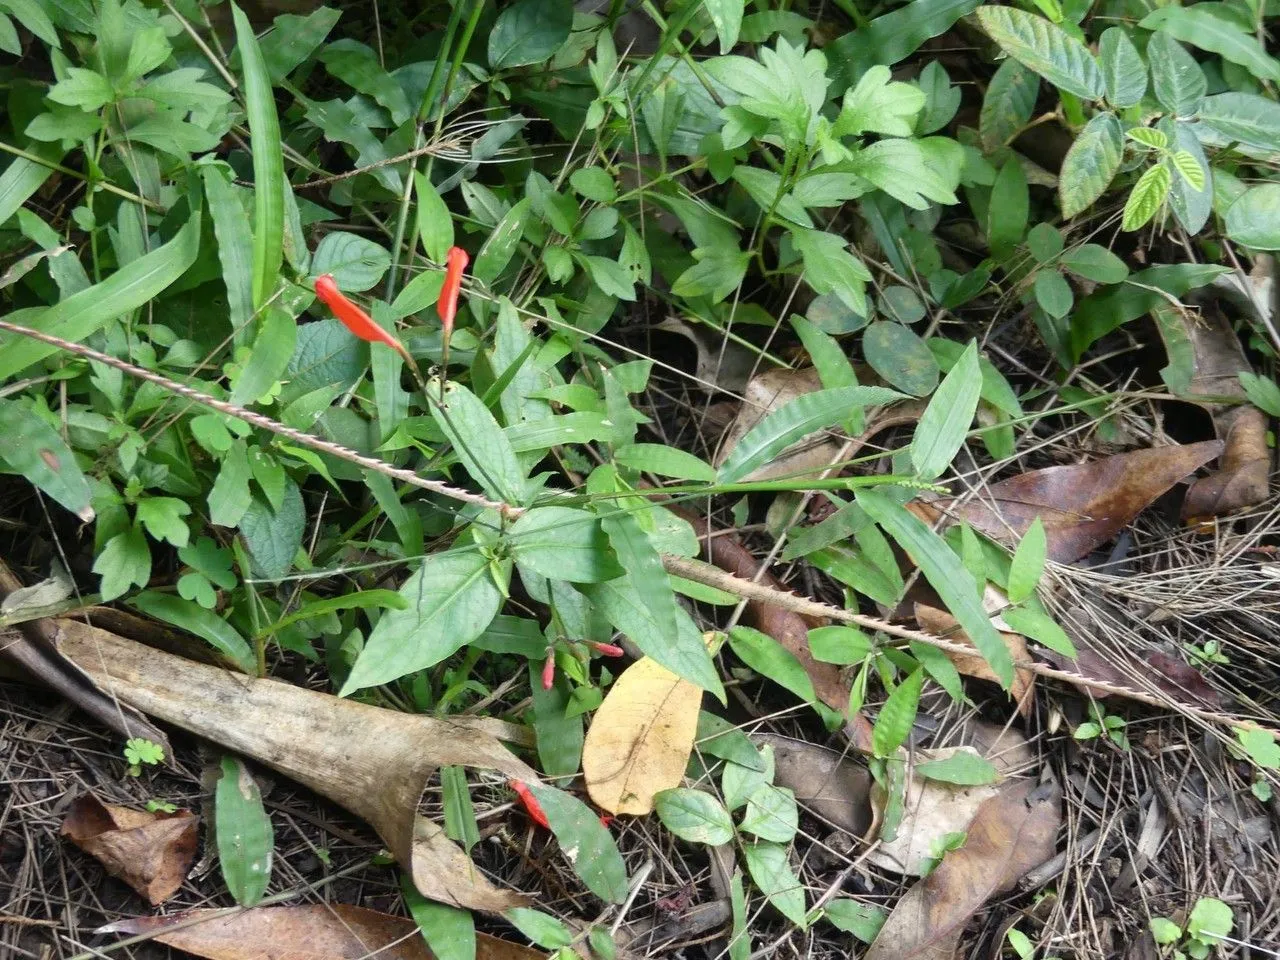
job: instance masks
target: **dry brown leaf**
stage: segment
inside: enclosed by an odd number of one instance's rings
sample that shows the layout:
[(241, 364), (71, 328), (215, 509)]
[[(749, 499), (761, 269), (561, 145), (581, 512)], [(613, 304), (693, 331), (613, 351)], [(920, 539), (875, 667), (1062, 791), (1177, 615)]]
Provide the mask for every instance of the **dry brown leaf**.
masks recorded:
[(594, 803), (610, 813), (640, 815), (651, 812), (655, 793), (679, 786), (693, 749), (702, 691), (646, 656), (629, 666), (614, 682), (592, 719), (583, 747), (582, 764), (587, 790)]
[(425, 897), (465, 908), (497, 912), (530, 902), (526, 895), (494, 886), (437, 824), (417, 813), (426, 783), (440, 765), (459, 765), (497, 770), (512, 779), (537, 782), (539, 775), (500, 744), (507, 725), (479, 718), (436, 718), (390, 711), (276, 681), (254, 679), (166, 654), (75, 621), (57, 620), (59, 651), (82, 669), (110, 696), (274, 769), (343, 806), (371, 824)]
[[(1191, 349), (1193, 373), (1186, 389), (1178, 394), (1199, 403), (1211, 416), (1216, 436), (1225, 443), (1216, 471), (1193, 482), (1183, 503), (1182, 517), (1190, 519), (1225, 515), (1258, 504), (1267, 498), (1271, 453), (1266, 442), (1268, 419), (1262, 411), (1249, 404), (1237, 374), (1252, 371), (1236, 333), (1225, 314), (1214, 306), (1200, 313), (1165, 306), (1157, 309), (1158, 326), (1163, 336), (1184, 337)], [(1245, 402), (1224, 404), (1207, 398), (1232, 398)]]
[[(982, 804), (1000, 792), (998, 785), (962, 786), (925, 778), (911, 772), (907, 781), (903, 815), (893, 840), (883, 842), (868, 851), (867, 858), (873, 863), (886, 869), (907, 875), (920, 876), (930, 868), (939, 843), (949, 834), (966, 832)], [(966, 746), (933, 750), (917, 750), (913, 759), (917, 762), (941, 760), (961, 752), (977, 755), (977, 751)], [(878, 833), (886, 799), (885, 792), (877, 786), (871, 789), (875, 828)], [(869, 835), (867, 841), (876, 839)]]
[(171, 813), (143, 811), (104, 803), (93, 795), (85, 795), (74, 802), (63, 822), (60, 832), (83, 850), (100, 861), (108, 873), (121, 879), (155, 906), (164, 902), (179, 889), (195, 857), (197, 849), (198, 818), (191, 811), (181, 810)]
[(1013, 536), (1020, 538), (1038, 515), (1047, 533), (1047, 557), (1061, 563), (1072, 563), (1116, 536), (1148, 505), (1182, 479), (1223, 452), (1223, 442), (1215, 440), (1185, 445), (1173, 445), (1129, 452), (1077, 465), (1052, 467), (1021, 474), (991, 486), (977, 499), (966, 501), (943, 499), (909, 504), (930, 522), (943, 515), (954, 521), (964, 520), (992, 539), (1007, 541)]
[[(924, 631), (974, 648), (974, 655), (968, 656), (945, 653), (960, 674), (1000, 684), (998, 678), (954, 617), (944, 611), (918, 602), (914, 607), (915, 620)], [(1009, 692), (1022, 716), (1028, 717), (1034, 705), (1035, 674), (1027, 668), (1017, 668)], [(1000, 634), (1015, 662), (1030, 660), (1025, 638), (1021, 634), (1001, 629)]]
[(1061, 817), (1060, 792), (1054, 784), (1040, 787), (1029, 781), (1011, 782), (979, 807), (962, 847), (948, 853), (935, 871), (912, 887), (900, 900), (863, 960), (952, 960), (956, 943), (968, 920), (991, 896), (1010, 889), (1024, 873), (1053, 855)]
[(754, 739), (773, 746), (775, 763), (774, 785), (791, 789), (797, 801), (827, 821), (855, 836), (862, 836), (871, 825), (871, 776), (866, 768), (838, 752), (809, 742), (771, 734), (764, 734)]
[[(346, 904), (321, 905), (263, 907), (246, 910), (194, 910), (165, 917), (142, 917), (113, 923), (94, 931), (99, 934), (147, 935), (161, 943), (210, 960), (361, 960), (375, 956), (380, 960), (435, 960), (413, 921)], [(544, 952), (476, 932), (476, 960), (542, 960)]]
[(1231, 702), (1209, 684), (1200, 672), (1180, 659), (1157, 650), (1145, 652), (1140, 659), (1105, 654), (1086, 643), (1076, 641), (1077, 657), (1073, 660), (1048, 649), (1042, 655), (1060, 669), (1079, 675), (1076, 687), (1097, 700), (1113, 695), (1111, 690), (1092, 686), (1088, 681), (1093, 680), (1123, 688), (1147, 689), (1153, 686), (1174, 701), (1197, 707), (1208, 706), (1219, 710)]

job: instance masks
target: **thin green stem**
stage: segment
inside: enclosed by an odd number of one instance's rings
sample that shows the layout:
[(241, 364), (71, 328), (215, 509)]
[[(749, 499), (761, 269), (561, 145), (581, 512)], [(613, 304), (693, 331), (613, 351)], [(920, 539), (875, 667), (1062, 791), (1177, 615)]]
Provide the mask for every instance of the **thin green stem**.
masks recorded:
[(163, 212), (164, 208), (154, 202), (116, 186), (108, 181), (95, 181), (87, 175), (54, 161), (50, 161), (20, 148), (0, 141), (0, 150), (80, 180), (150, 209)]

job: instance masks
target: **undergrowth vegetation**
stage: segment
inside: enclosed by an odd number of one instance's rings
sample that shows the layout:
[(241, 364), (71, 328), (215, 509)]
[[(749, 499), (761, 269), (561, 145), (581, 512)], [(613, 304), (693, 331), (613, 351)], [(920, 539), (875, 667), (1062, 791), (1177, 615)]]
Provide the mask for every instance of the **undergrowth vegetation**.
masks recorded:
[[(808, 704), (808, 734), (846, 733), (886, 797), (882, 840), (894, 839), (920, 704), (970, 703), (963, 676), (999, 683), (999, 721), (1026, 701), (1028, 640), (1073, 670), (1081, 632), (1048, 595), (1046, 569), (1084, 556), (1061, 548), (1062, 518), (983, 517), (930, 507), (1034, 467), (1198, 439), (1203, 424), (1135, 429), (1136, 412), (1179, 399), (1280, 416), (1269, 291), (1246, 285), (1231, 341), (1246, 366), (1206, 364), (1194, 302), (1280, 250), (1280, 62), (1270, 54), (1266, 0), (1160, 5), (1124, 0), (800, 4), (709, 0), (572, 5), (568, 0), (241, 8), (202, 0), (0, 0), (6, 110), (0, 125), (1, 461), (11, 566), (66, 568), (65, 588), (32, 605), (44, 616), (114, 603), (204, 639), (224, 669), (300, 677), (341, 697), (434, 717), (487, 714), (528, 725), (537, 741), (522, 754), (547, 781), (516, 785), (526, 810), (557, 837), (580, 881), (604, 903), (624, 903), (635, 868), (572, 785), (585, 766), (589, 797), (612, 814), (648, 814), (686, 844), (738, 847), (729, 860), (728, 955), (747, 960), (762, 902), (799, 930), (819, 922), (873, 942), (888, 912), (851, 896), (809, 897), (789, 858), (801, 824), (793, 791), (775, 784), (771, 747), (760, 751), (723, 717)], [(228, 757), (218, 808), (267, 847), (245, 852), (218, 838), (229, 888), (248, 904), (267, 892), (272, 836), (245, 765)], [(592, 907), (539, 912), (511, 902), (506, 919), (543, 948), (610, 956), (615, 947)], [(429, 889), (415, 876), (408, 903), (437, 953), (494, 903), (448, 876)], [(613, 695), (688, 742), (670, 777), (600, 785), (601, 756), (623, 763), (648, 740)], [(480, 858), (475, 809), (510, 791), (447, 760), (440, 780), (447, 836)], [(1280, 756), (1265, 725), (1225, 720), (1214, 728), (1261, 798)], [(743, 614), (764, 595), (821, 597), (830, 623), (792, 641)], [(916, 759), (922, 779), (987, 785), (1000, 775), (987, 758), (964, 753)], [(1074, 718), (1074, 741), (1127, 752), (1138, 735), (1096, 702)], [(710, 546), (733, 526), (768, 558), (755, 571), (713, 559)], [(925, 876), (965, 847), (963, 830), (922, 855)], [(1218, 454), (1183, 465), (1120, 523)], [(1187, 641), (1186, 669), (1223, 669)], [(157, 755), (131, 739), (132, 773)], [(1178, 944), (1184, 927), (1166, 918), (1158, 942)], [(1201, 957), (1222, 929), (1185, 949)]]

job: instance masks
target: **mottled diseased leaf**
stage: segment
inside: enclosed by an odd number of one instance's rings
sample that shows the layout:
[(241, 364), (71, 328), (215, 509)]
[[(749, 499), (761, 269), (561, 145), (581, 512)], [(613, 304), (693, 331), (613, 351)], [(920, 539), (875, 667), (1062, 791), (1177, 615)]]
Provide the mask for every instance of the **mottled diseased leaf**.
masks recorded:
[(1092, 55), (1081, 42), (1047, 19), (1014, 7), (987, 6), (979, 9), (977, 15), (984, 29), (1010, 55), (1061, 89), (1084, 99), (1093, 100), (1102, 97), (1105, 89), (1102, 73)]
[(1094, 116), (1076, 138), (1066, 155), (1059, 179), (1060, 203), (1064, 217), (1072, 217), (1088, 208), (1103, 194), (1117, 173), (1123, 154), (1123, 128), (1117, 116), (1110, 112), (1100, 112)]

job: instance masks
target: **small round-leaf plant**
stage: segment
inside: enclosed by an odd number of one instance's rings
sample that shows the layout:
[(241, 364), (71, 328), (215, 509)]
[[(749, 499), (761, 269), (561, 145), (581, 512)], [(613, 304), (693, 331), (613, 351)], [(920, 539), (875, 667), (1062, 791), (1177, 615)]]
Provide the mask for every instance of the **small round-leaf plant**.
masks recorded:
[(1079, 724), (1073, 732), (1073, 737), (1078, 740), (1097, 739), (1104, 734), (1117, 746), (1126, 751), (1130, 745), (1125, 729), (1126, 721), (1119, 716), (1107, 714), (1097, 703), (1091, 705), (1092, 720)]
[(164, 759), (164, 751), (162, 746), (145, 738), (130, 738), (126, 743), (123, 753), (128, 765), (127, 772), (129, 776), (139, 776), (144, 765), (151, 766), (160, 764)]
[(1222, 901), (1215, 898), (1202, 897), (1198, 899), (1187, 919), (1185, 927), (1166, 917), (1158, 917), (1150, 919), (1149, 926), (1153, 937), (1161, 949), (1163, 956), (1179, 960), (1205, 960), (1231, 931), (1234, 923), (1233, 909)]

